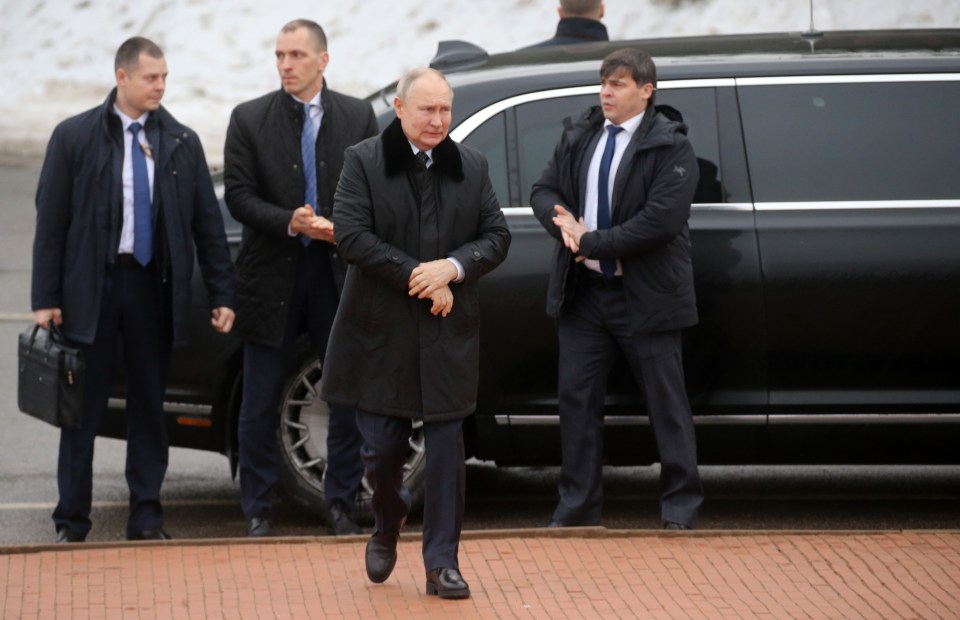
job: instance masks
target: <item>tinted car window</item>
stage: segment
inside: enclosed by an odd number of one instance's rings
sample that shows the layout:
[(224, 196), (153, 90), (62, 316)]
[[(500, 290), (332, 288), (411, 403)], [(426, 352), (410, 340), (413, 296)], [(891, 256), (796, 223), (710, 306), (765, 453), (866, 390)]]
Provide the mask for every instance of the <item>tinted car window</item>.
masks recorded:
[[(517, 106), (516, 111), (520, 150), (520, 168), (521, 186), (526, 201), (533, 184), (538, 180), (550, 158), (562, 132), (562, 120), (598, 103), (598, 95), (590, 94), (537, 101)], [(721, 187), (715, 92), (712, 88), (694, 89), (670, 89), (658, 91), (656, 104), (670, 106), (679, 111), (688, 127), (688, 134), (700, 164), (700, 183), (694, 203), (718, 203), (723, 201)]]
[(562, 120), (598, 103), (598, 96), (594, 94), (562, 97), (531, 102), (517, 106), (516, 111), (520, 157), (520, 178), (523, 203), (528, 204), (531, 187), (540, 177), (553, 154), (554, 149), (562, 134)]
[(464, 139), (462, 143), (479, 151), (486, 156), (489, 166), (489, 175), (500, 206), (505, 207), (510, 206), (508, 188), (508, 181), (505, 126), (504, 113), (500, 113), (485, 122)]
[(739, 90), (746, 143), (755, 199), (760, 202), (788, 202), (862, 200), (948, 199), (960, 197), (960, 178), (955, 169), (960, 157), (960, 117), (956, 109), (960, 96), (960, 83), (889, 83), (744, 86)]
[(688, 129), (688, 136), (697, 158), (700, 170), (700, 177), (697, 192), (692, 203), (724, 203), (720, 173), (719, 143), (718, 138), (716, 92), (714, 88), (678, 89), (667, 89), (657, 90), (655, 105), (668, 105), (679, 111)]

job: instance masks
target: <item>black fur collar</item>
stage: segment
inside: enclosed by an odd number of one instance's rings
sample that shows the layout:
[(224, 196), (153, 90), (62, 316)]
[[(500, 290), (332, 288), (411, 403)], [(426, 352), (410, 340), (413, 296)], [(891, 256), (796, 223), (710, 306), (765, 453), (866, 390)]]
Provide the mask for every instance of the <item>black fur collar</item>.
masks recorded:
[[(388, 177), (404, 173), (410, 165), (415, 164), (417, 160), (403, 131), (399, 119), (395, 118), (391, 123), (382, 133), (381, 138), (384, 148), (386, 172)], [(457, 181), (462, 181), (464, 177), (462, 159), (457, 146), (448, 135), (432, 152), (433, 165), (430, 167)]]

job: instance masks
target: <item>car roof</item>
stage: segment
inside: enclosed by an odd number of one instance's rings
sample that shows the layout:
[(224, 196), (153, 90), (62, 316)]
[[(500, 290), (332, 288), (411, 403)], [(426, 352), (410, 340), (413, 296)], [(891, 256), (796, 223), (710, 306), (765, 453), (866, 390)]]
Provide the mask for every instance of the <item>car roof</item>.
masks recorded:
[[(611, 52), (626, 47), (639, 47), (651, 55), (657, 64), (659, 79), (683, 79), (785, 75), (911, 72), (960, 72), (960, 29), (914, 29), (907, 30), (828, 31), (652, 38), (530, 48), (491, 55), (478, 46), (462, 41), (442, 41), (430, 65), (444, 73), (457, 93), (457, 101), (463, 101), (462, 94), (488, 89), (482, 98), (488, 101), (527, 91), (597, 83), (599, 64)], [(390, 106), (396, 86), (395, 82), (369, 97), (379, 107)]]

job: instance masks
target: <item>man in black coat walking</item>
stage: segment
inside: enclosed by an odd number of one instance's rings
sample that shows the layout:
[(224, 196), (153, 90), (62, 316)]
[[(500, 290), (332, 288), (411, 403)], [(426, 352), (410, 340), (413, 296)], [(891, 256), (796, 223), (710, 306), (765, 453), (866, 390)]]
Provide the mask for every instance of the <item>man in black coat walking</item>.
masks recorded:
[(547, 312), (558, 319), (560, 354), (558, 388), (562, 449), (560, 499), (549, 526), (595, 525), (600, 521), (602, 502), (603, 415), (607, 376), (620, 350), (627, 360), (638, 384), (642, 387), (661, 462), (661, 521), (669, 529), (693, 528), (704, 496), (697, 467), (694, 425), (685, 389), (681, 353), (681, 329), (697, 323), (688, 220), (698, 178), (697, 162), (686, 136), (686, 127), (653, 107), (657, 71), (650, 56), (638, 49), (623, 49), (610, 54), (601, 65), (600, 105), (564, 122), (564, 131), (548, 166), (533, 188), (530, 205), (547, 231), (557, 239), (547, 298)]
[(81, 428), (61, 431), (58, 471), (59, 501), (53, 515), (59, 542), (83, 542), (91, 527), (93, 445), (108, 401), (118, 338), (123, 340), (127, 387), (127, 481), (130, 492), (130, 512), (126, 529), (127, 539), (166, 539), (159, 494), (168, 463), (168, 444), (163, 407), (171, 347), (187, 343), (195, 255), (208, 291), (214, 329), (226, 334), (233, 325), (234, 279), (224, 226), (200, 141), (195, 133), (174, 119), (161, 105), (168, 70), (162, 50), (150, 40), (135, 36), (119, 46), (114, 63), (117, 86), (102, 105), (58, 124), (49, 142), (36, 196), (37, 221), (33, 252), (32, 305), (37, 325), (60, 324), (65, 335), (79, 345), (86, 365)]
[(396, 564), (399, 534), (411, 506), (411, 498), (402, 481), (412, 421), (422, 419), (426, 453), (423, 557), (427, 573), (426, 592), (444, 598), (468, 598), (469, 590), (459, 571), (458, 552), (465, 497), (463, 419), (475, 411), (479, 368), (479, 279), (505, 260), (511, 237), (489, 179), (486, 159), (479, 153), (448, 138), (453, 92), (443, 75), (432, 69), (414, 69), (401, 77), (393, 104), (397, 117), (378, 138), (367, 140), (348, 150), (334, 205), (338, 249), (350, 264), (342, 302), (332, 330), (322, 394), (328, 400), (357, 408), (368, 480), (374, 489), (373, 506), (376, 529), (366, 548), (366, 572), (373, 583), (385, 582)]
[[(325, 33), (317, 23), (300, 19), (284, 25), (276, 41), (276, 61), (283, 88), (237, 107), (232, 114), (225, 144), (225, 198), (232, 215), (245, 226), (237, 264), (237, 331), (244, 340), (243, 394), (238, 427), (241, 500), (250, 536), (273, 536), (271, 492), (278, 479), (280, 454), (276, 438), (280, 397), (301, 334), (307, 333), (314, 351), (323, 359), (345, 269), (334, 245), (334, 228), (331, 218), (334, 192), (343, 162), (344, 149), (378, 132), (371, 104), (327, 89), (322, 76), (329, 60)], [(330, 408), (324, 488), (330, 526), (335, 535), (360, 532), (351, 517), (363, 472), (360, 451), (361, 440), (352, 409), (334, 406)]]

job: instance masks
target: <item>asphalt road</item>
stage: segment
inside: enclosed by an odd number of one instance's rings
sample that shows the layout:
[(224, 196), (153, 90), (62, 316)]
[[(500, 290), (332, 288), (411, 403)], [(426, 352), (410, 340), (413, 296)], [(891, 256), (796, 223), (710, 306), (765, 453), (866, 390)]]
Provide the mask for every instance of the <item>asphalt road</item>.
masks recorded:
[[(708, 529), (915, 529), (960, 527), (960, 466), (858, 467), (753, 467), (702, 467), (707, 498), (699, 526)], [(15, 339), (29, 324), (29, 285), (34, 215), (33, 204), (38, 168), (0, 168), (0, 210), (4, 217), (0, 233), (0, 342), (6, 352), (0, 360), (0, 545), (45, 543), (55, 536), (50, 515), (57, 498), (56, 473), (58, 430), (21, 414), (17, 409)], [(226, 457), (192, 450), (172, 449), (164, 496), (167, 531), (178, 538), (213, 538), (244, 535), (245, 525), (239, 507), (239, 485), (231, 478)], [(468, 495), (465, 527), (469, 529), (536, 527), (546, 523), (554, 503), (557, 468), (497, 468), (491, 463), (471, 462), (468, 467)], [(607, 496), (603, 525), (612, 528), (656, 528), (659, 524), (657, 514), (657, 467), (608, 468), (605, 479)], [(124, 472), (125, 442), (99, 438), (94, 466), (94, 527), (89, 540), (118, 540), (123, 538), (127, 500)], [(302, 511), (280, 504), (277, 509), (278, 526), (284, 534), (323, 535), (327, 529)], [(408, 527), (417, 527), (418, 518), (412, 518)]]

